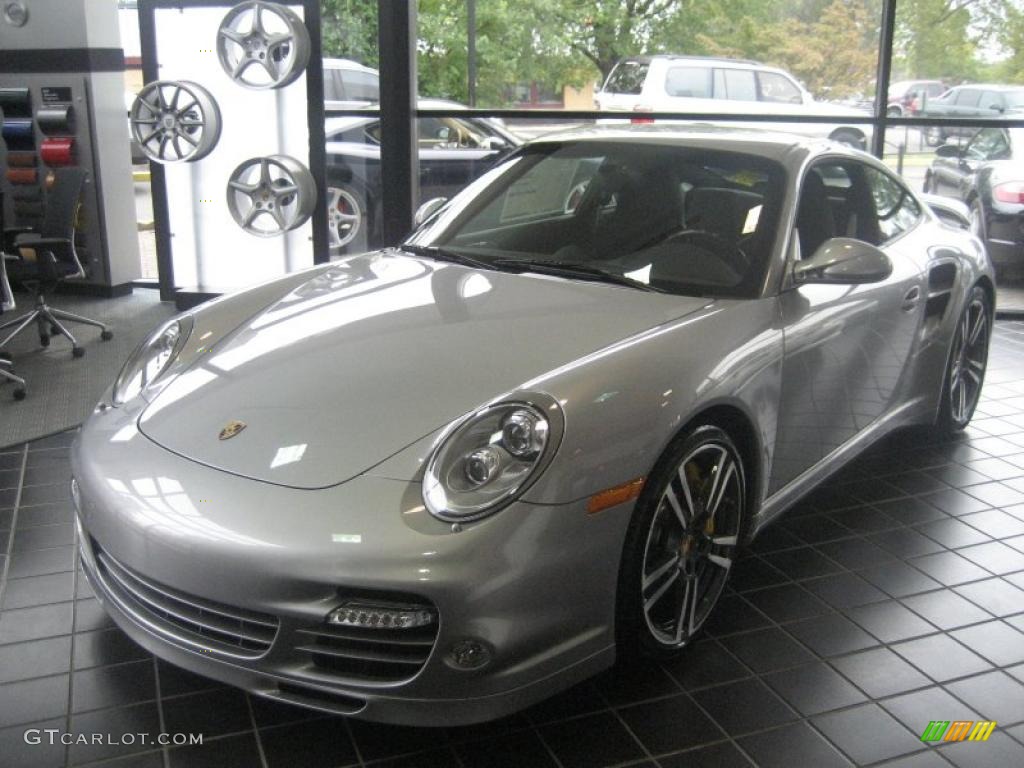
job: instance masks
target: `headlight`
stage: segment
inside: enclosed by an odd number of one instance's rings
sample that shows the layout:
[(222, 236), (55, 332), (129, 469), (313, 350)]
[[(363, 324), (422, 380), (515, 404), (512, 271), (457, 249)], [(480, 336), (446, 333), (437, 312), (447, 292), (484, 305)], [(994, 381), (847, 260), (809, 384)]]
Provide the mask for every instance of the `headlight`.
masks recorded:
[(192, 328), (192, 316), (187, 315), (167, 321), (141, 343), (128, 359), (114, 383), (113, 396), (114, 404), (119, 405), (138, 397), (156, 382), (178, 355), (187, 340)]
[[(430, 458), (423, 478), (423, 497), (428, 510), (436, 517), (451, 522), (474, 520), (496, 511), (520, 495), (551, 457), (557, 443), (549, 416), (534, 403), (509, 402), (486, 407), (459, 424), (443, 437)], [(552, 400), (549, 410), (558, 412), (560, 426), (560, 412)]]

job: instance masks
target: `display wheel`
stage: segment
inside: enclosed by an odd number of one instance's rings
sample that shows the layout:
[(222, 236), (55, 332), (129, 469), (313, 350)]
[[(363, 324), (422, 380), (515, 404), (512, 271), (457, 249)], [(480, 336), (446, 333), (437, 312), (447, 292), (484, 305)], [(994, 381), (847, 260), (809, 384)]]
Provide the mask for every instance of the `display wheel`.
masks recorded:
[(218, 142), (221, 130), (221, 115), (214, 97), (202, 86), (190, 81), (156, 81), (148, 84), (140, 91), (132, 105), (130, 119), (132, 135), (149, 159), (159, 163), (194, 162), (208, 155)]
[(227, 190), (228, 207), (237, 224), (249, 233), (263, 237), (271, 237), (299, 227), (309, 219), (313, 212), (316, 200), (316, 188), (314, 180), (308, 169), (294, 158), (284, 155), (250, 158), (240, 164), (231, 175)]
[(308, 63), (311, 47), (309, 34), (303, 22), (295, 12), (283, 5), (256, 0), (242, 3), (229, 10), (222, 21), (217, 36), (217, 52), (222, 68), (238, 84), (251, 89), (271, 89), (284, 87), (299, 77)]

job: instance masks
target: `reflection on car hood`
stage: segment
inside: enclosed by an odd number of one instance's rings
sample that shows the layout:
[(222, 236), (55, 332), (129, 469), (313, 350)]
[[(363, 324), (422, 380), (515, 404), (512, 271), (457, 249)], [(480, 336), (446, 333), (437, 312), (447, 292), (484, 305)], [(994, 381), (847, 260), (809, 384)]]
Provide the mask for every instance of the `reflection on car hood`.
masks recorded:
[[(350, 479), (461, 415), (543, 373), (644, 330), (707, 306), (711, 300), (650, 293), (630, 288), (535, 275), (479, 270), (388, 252), (352, 257), (304, 284), (252, 318), (161, 391), (139, 421), (142, 433), (173, 452), (236, 474), (294, 487), (323, 487)], [(236, 419), (247, 426), (230, 439), (219, 439), (222, 428)]]

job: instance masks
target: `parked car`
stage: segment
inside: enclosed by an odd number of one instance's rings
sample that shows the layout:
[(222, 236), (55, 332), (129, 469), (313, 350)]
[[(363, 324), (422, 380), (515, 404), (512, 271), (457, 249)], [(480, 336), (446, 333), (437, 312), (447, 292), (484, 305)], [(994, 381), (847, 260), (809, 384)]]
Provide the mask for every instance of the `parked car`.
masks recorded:
[(937, 97), (946, 92), (946, 87), (940, 80), (905, 80), (890, 83), (887, 95), (887, 115), (891, 117), (908, 117), (918, 115), (930, 99)]
[(1002, 273), (1016, 277), (1024, 276), (1024, 128), (991, 128), (980, 129), (965, 145), (947, 144), (939, 147), (924, 180), (924, 191), (949, 196), (962, 201), (970, 208), (972, 229), (985, 244), (997, 269)]
[[(941, 96), (929, 100), (920, 115), (931, 118), (998, 118), (1006, 116), (1018, 116), (1024, 109), (1024, 86), (983, 84), (955, 86)], [(950, 136), (970, 136), (977, 129), (970, 127), (960, 128), (949, 126), (934, 126), (926, 129), (925, 136), (929, 144), (933, 146), (941, 144)]]
[(725, 589), (740, 547), (862, 450), (899, 427), (921, 423), (947, 433), (968, 425), (984, 380), (994, 301), (993, 272), (977, 237), (941, 224), (901, 179), (872, 157), (827, 143), (763, 134), (652, 127), (620, 130), (583, 129), (527, 144), (472, 183), (398, 247), (321, 265), (200, 306), (163, 324), (138, 348), (79, 432), (71, 453), (82, 568), (102, 606), (125, 633), (162, 660), (273, 699), (381, 722), (450, 726), (495, 718), (529, 706), (626, 658), (676, 659), (699, 635)]
[[(329, 243), (332, 256), (364, 250), (380, 245), (381, 184), (380, 163), (380, 121), (377, 115), (330, 118), (326, 122)], [(426, 117), (418, 119), (420, 197), (424, 200), (440, 196), (449, 197), (482, 173), (499, 157), (522, 142), (499, 122), (487, 118), (467, 117), (449, 118)], [(466, 109), (461, 105), (451, 102), (424, 99), (418, 103), (422, 109)]]
[(352, 109), (368, 107), (378, 103), (380, 99), (379, 71), (349, 59), (325, 58), (323, 62), (323, 85), (325, 109)]
[[(867, 114), (862, 111), (841, 105), (816, 101), (790, 73), (752, 61), (693, 56), (656, 55), (625, 58), (616, 65), (595, 97), (595, 107), (600, 110), (637, 113), (652, 112), (747, 113), (787, 116), (796, 115), (834, 115), (838, 118)], [(786, 123), (770, 123), (772, 128), (813, 136), (825, 136), (860, 149), (866, 149), (871, 126), (854, 124)], [(730, 123), (726, 125), (740, 128), (766, 124)], [(646, 121), (642, 115), (635, 115), (636, 121)]]

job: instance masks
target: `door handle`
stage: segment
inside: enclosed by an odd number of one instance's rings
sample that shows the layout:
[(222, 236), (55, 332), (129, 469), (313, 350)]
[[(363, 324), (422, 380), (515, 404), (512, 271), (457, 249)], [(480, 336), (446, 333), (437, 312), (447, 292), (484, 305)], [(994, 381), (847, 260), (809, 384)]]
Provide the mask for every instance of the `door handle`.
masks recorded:
[(921, 291), (919, 287), (915, 286), (908, 291), (903, 298), (902, 309), (905, 311), (910, 311), (917, 307), (920, 300)]

